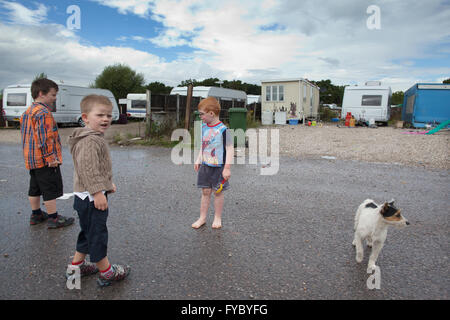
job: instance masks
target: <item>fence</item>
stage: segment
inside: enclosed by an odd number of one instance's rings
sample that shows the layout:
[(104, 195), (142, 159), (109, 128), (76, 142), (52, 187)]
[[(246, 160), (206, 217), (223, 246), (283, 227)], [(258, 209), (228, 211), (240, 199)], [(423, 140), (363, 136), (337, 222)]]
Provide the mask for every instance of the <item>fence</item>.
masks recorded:
[[(186, 112), (186, 108), (187, 96), (177, 95), (151, 94), (151, 113), (166, 112), (174, 115), (179, 122), (184, 122)], [(228, 122), (229, 117), (228, 110), (233, 107), (246, 107), (245, 101), (239, 101), (219, 100), (221, 107), (220, 115), (219, 116), (222, 121)], [(191, 97), (190, 116), (190, 122), (192, 123), (194, 120), (193, 113), (198, 109), (198, 105), (202, 99), (200, 97)], [(254, 105), (249, 105), (248, 110), (254, 110), (249, 107)], [(259, 106), (259, 114), (261, 113), (261, 109)]]

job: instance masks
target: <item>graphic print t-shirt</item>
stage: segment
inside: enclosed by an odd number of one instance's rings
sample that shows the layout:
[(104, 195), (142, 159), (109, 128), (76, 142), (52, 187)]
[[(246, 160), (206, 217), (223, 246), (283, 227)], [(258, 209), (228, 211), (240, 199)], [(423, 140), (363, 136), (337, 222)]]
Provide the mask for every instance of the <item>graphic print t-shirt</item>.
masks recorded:
[(214, 167), (220, 167), (224, 164), (226, 155), (224, 143), (224, 135), (227, 145), (231, 139), (228, 132), (227, 127), (221, 122), (220, 122), (212, 126), (210, 126), (204, 123), (202, 125), (202, 163)]

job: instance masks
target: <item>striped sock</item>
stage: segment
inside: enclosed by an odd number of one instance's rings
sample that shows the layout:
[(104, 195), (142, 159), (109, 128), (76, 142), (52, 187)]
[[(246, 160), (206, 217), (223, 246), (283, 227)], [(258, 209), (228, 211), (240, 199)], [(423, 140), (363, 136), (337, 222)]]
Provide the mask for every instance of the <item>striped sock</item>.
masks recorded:
[(85, 260), (81, 260), (83, 261), (76, 262), (72, 262), (72, 265), (76, 266), (80, 266), (79, 267), (83, 264), (84, 264)]
[(107, 270), (101, 271), (99, 272), (101, 272), (101, 276), (104, 278), (109, 279), (112, 277), (113, 277), (114, 273), (114, 269), (112, 267), (110, 263), (109, 268), (105, 269)]

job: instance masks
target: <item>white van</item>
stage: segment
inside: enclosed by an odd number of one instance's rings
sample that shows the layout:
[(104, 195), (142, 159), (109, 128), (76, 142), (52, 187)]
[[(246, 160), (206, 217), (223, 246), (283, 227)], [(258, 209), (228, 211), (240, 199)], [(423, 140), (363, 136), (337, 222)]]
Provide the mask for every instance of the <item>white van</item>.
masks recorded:
[[(107, 96), (113, 104), (113, 121), (117, 121), (119, 118), (119, 110), (115, 99), (111, 91), (105, 89), (89, 88), (59, 84), (59, 89), (56, 100), (56, 110), (52, 112), (54, 118), (57, 123), (77, 123), (81, 125), (84, 125), (81, 118), (80, 103), (83, 98), (90, 94), (95, 94)], [(19, 121), (22, 114), (33, 102), (31, 95), (31, 85), (11, 85), (4, 89), (3, 94), (3, 109), (5, 114), (6, 120), (14, 122)]]
[(390, 118), (390, 109), (392, 92), (390, 86), (382, 86), (380, 82), (366, 82), (366, 85), (362, 86), (349, 86), (345, 87), (341, 114), (341, 118), (345, 119), (348, 112), (351, 112), (352, 116), (354, 116), (356, 120), (368, 121), (372, 119), (378, 122), (387, 122)]
[(127, 103), (126, 101), (127, 107), (127, 117), (136, 118), (145, 118), (146, 114), (146, 94), (144, 93), (129, 93), (131, 94), (127, 94)]

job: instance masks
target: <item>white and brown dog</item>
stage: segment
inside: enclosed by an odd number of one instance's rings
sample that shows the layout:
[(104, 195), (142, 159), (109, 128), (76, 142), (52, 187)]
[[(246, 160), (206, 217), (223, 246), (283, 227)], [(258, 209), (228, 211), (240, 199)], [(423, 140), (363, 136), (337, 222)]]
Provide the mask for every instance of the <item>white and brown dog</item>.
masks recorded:
[(372, 251), (369, 259), (367, 272), (370, 273), (374, 270), (376, 261), (386, 239), (388, 226), (403, 227), (410, 224), (401, 214), (401, 210), (394, 207), (394, 199), (381, 205), (377, 205), (373, 200), (367, 199), (358, 207), (355, 218), (354, 231), (355, 229), (354, 239), (352, 244), (356, 247), (356, 260), (358, 263), (362, 262), (364, 253), (363, 244), (363, 240), (366, 240), (369, 247), (372, 247)]

